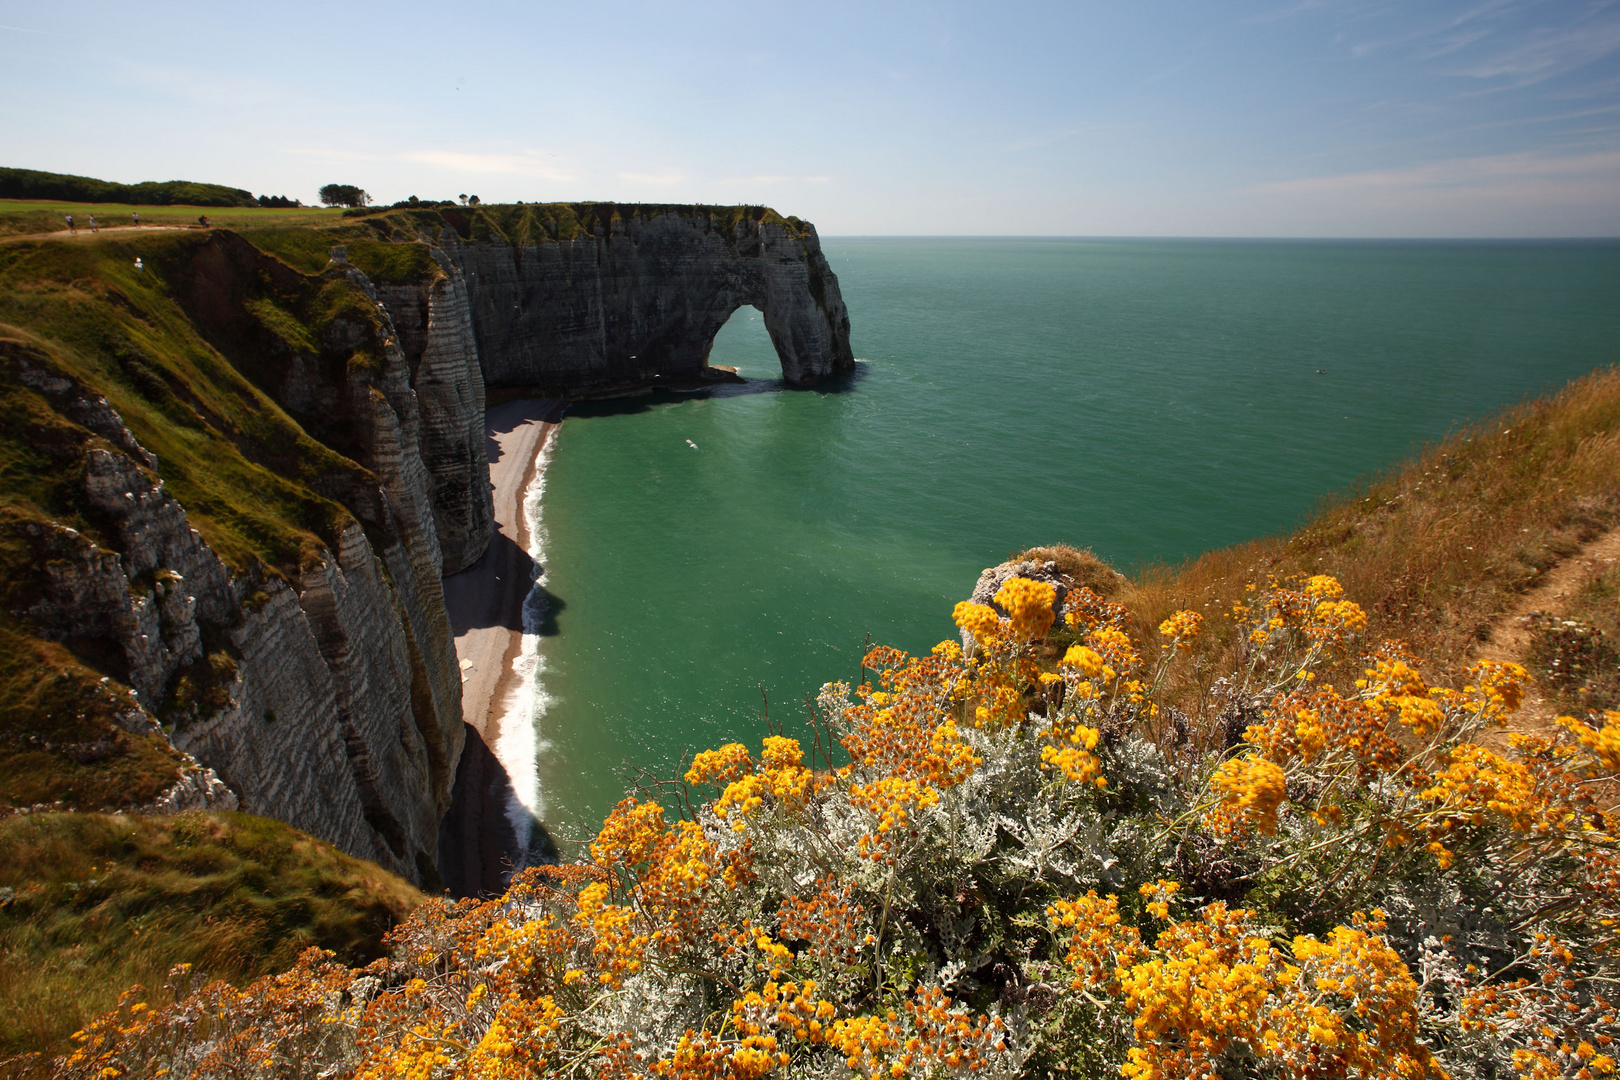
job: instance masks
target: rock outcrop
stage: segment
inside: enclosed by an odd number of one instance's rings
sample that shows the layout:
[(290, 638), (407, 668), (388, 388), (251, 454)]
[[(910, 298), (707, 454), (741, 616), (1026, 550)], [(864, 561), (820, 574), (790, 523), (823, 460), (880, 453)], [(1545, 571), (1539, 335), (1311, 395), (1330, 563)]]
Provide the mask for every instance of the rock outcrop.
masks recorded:
[(487, 384), (532, 387), (563, 397), (641, 388), (666, 380), (701, 377), (714, 337), (736, 309), (749, 304), (761, 310), (788, 382), (802, 384), (853, 368), (847, 310), (812, 225), (742, 215), (728, 224), (708, 207), (671, 207), (622, 215), (608, 203), (585, 217), (590, 230), (582, 235), (517, 244), (489, 239), (466, 240), (447, 227), (434, 239), (465, 278), (480, 359)]
[[(221, 234), (203, 244), (178, 280), (177, 297), (198, 328), (292, 411), (325, 410), (308, 421), (352, 458), (309, 479), (354, 515), (329, 544), (276, 571), (254, 560), (232, 571), (191, 525), (185, 509), (165, 491), (160, 462), (136, 441), (106, 399), (49, 369), (49, 357), (18, 365), (21, 380), (94, 437), (84, 445), (81, 502), (102, 543), (55, 523), (31, 525), (44, 579), (26, 617), (47, 640), (111, 644), (122, 654), (114, 672), (135, 692), (129, 730), (155, 729), (154, 714), (166, 722), (173, 745), (219, 776), (182, 774), (160, 804), (229, 805), (217, 785), (221, 779), (246, 811), (271, 815), (423, 884), (436, 884), (438, 824), (448, 806), (463, 739), (459, 678), (441, 583), (444, 566), (435, 518), (432, 475), (422, 462), (423, 421), (398, 338), (363, 274), (339, 266), (309, 281), (237, 239)], [(257, 333), (248, 313), (280, 276), (283, 290), (313, 290), (335, 314), (312, 325), (307, 354)]]

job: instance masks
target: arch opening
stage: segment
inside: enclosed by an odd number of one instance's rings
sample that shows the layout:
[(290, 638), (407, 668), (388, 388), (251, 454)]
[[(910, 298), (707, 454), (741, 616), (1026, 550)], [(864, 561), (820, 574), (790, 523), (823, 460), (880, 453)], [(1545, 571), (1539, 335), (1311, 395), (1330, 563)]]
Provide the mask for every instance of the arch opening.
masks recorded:
[(761, 306), (744, 303), (735, 309), (716, 332), (708, 344), (705, 363), (710, 367), (733, 368), (743, 378), (751, 380), (772, 380), (783, 378), (783, 364), (766, 324), (764, 311)]

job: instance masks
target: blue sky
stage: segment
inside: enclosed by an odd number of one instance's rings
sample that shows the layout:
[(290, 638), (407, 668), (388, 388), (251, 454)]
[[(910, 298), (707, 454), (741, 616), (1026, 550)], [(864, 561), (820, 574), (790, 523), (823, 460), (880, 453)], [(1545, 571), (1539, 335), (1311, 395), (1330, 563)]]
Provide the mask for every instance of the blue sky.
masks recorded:
[(0, 163), (125, 180), (190, 178), (311, 200), (323, 182), (358, 183), (383, 200), (477, 193), (486, 201), (580, 199), (765, 203), (815, 221), (824, 234), (967, 234), (1253, 236), (1620, 236), (1620, 0), (1557, 2), (1000, 3), (573, 3), (128, 4), (0, 0)]

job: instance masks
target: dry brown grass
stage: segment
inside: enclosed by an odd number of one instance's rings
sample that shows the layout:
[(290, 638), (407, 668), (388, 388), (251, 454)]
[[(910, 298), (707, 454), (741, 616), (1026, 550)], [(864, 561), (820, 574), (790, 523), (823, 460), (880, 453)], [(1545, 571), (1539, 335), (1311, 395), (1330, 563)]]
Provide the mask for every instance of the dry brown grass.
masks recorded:
[(1156, 642), (1158, 624), (1175, 609), (1189, 608), (1206, 614), (1206, 628), (1190, 663), (1182, 663), (1169, 688), (1173, 699), (1196, 719), (1208, 722), (1220, 704), (1209, 697), (1210, 684), (1234, 667), (1237, 655), (1235, 625), (1226, 616), (1249, 584), (1306, 573), (1331, 573), (1369, 614), (1366, 641), (1403, 640), (1423, 659), (1427, 676), (1439, 683), (1460, 681), (1472, 651), (1498, 616), (1553, 566), (1620, 521), (1620, 368), (1594, 372), (1547, 399), (1522, 404), (1453, 435), (1392, 472), (1329, 501), (1303, 528), (1287, 538), (1266, 538), (1205, 554), (1182, 565), (1159, 567), (1140, 573), (1113, 598), (1131, 609), (1133, 636), (1140, 642)]
[(1010, 556), (1009, 560), (1014, 562), (1030, 560), (1055, 563), (1059, 572), (1072, 587), (1088, 587), (1104, 597), (1113, 598), (1128, 584), (1128, 579), (1101, 560), (1089, 549), (1083, 549), (1062, 543), (1031, 548)]

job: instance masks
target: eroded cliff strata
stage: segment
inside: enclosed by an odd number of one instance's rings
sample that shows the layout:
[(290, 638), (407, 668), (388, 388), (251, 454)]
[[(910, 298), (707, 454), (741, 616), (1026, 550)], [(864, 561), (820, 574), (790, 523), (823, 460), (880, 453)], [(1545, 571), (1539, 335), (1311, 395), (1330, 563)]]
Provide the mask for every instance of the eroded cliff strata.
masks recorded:
[[(132, 280), (101, 247), (76, 246), (92, 264), (64, 266), (43, 288), (76, 298), (87, 333), (60, 349), (25, 327), (32, 308), (0, 305), (0, 355), (11, 390), (0, 385), (0, 440), (20, 449), (33, 440), (61, 470), (51, 492), (9, 495), (0, 513), (0, 554), (15, 582), (0, 632), (68, 649), (36, 651), (19, 697), (0, 702), (0, 773), (37, 761), (141, 755), (152, 781), (122, 794), (118, 806), (164, 810), (230, 805), (278, 818), (428, 886), (437, 886), (438, 837), (464, 750), (460, 677), (440, 579), (478, 560), (494, 528), (484, 427), (486, 383), (567, 396), (637, 391), (670, 379), (702, 378), (714, 335), (739, 305), (760, 307), (791, 384), (851, 369), (847, 313), (811, 226), (753, 208), (523, 207), (519, 233), (503, 234), (496, 219), (432, 213), (379, 223), (312, 258), (308, 239), (221, 233), (147, 240), (146, 269)], [(47, 738), (49, 687), (78, 679), (78, 736), (67, 752)], [(247, 479), (223, 501), (198, 480), (213, 456)], [(258, 500), (255, 476), (275, 485), (273, 511), (241, 514), (230, 500)], [(169, 476), (197, 496), (197, 521), (165, 485)], [(183, 449), (182, 460), (161, 460), (142, 444), (149, 437)], [(137, 412), (131, 427), (98, 385)], [(0, 275), (16, 269), (16, 248), (0, 254)], [(99, 714), (112, 726), (87, 735)]]

